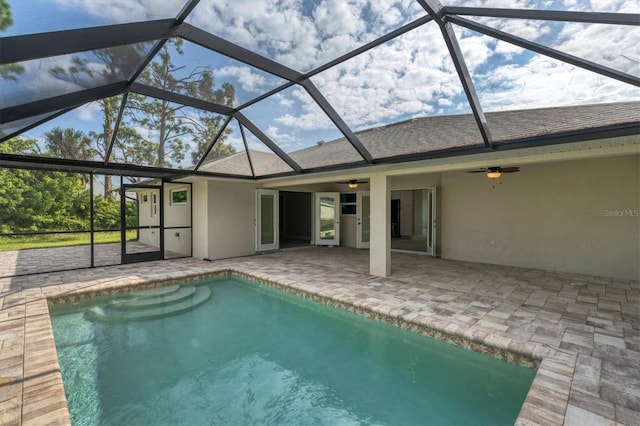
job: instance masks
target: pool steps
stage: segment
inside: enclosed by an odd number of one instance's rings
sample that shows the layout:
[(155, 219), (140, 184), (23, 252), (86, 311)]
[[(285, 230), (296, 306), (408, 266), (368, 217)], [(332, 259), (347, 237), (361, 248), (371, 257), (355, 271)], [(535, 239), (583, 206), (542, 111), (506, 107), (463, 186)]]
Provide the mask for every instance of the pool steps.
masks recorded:
[(121, 299), (112, 301), (107, 305), (111, 308), (118, 310), (138, 309), (148, 307), (156, 307), (176, 303), (191, 298), (198, 289), (194, 286), (191, 285), (187, 286), (175, 286), (179, 288), (174, 291), (158, 295), (151, 294), (148, 296), (140, 296), (130, 299), (121, 300)]
[(129, 294), (127, 298), (110, 302), (104, 305), (94, 307), (84, 313), (89, 320), (109, 322), (118, 322), (154, 319), (188, 311), (210, 299), (211, 291), (208, 286), (201, 286), (185, 285), (183, 286), (169, 286), (179, 288), (172, 288), (165, 291), (151, 291), (147, 290), (132, 292), (136, 295)]

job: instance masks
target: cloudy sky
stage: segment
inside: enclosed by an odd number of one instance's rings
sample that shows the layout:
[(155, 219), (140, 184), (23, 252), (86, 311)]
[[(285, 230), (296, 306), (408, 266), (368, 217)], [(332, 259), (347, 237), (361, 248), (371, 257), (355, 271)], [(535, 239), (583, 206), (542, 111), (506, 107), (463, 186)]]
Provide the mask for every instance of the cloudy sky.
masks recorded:
[[(186, 21), (300, 72), (307, 72), (424, 15), (424, 11), (414, 0), (338, 0), (308, 1), (202, 0)], [(470, 108), (438, 26), (431, 22), (312, 77), (312, 81), (351, 128), (358, 130), (423, 116), (470, 113)], [(454, 29), (485, 112), (633, 100), (640, 100), (640, 89), (454, 25)], [(477, 22), (635, 76), (640, 76), (640, 28), (636, 27), (467, 17)], [(9, 0), (16, 23), (2, 36), (173, 17), (181, 8), (185, 0), (32, 0)], [(301, 86), (294, 86), (242, 111), (258, 127), (288, 152), (340, 137), (340, 133)], [(183, 55), (173, 54), (174, 60), (184, 74), (201, 67), (212, 68), (217, 83), (230, 82), (236, 89), (236, 106), (281, 85), (284, 80), (186, 42)], [(56, 66), (68, 66), (71, 56), (24, 63), (25, 71), (18, 84), (0, 81), (3, 105), (30, 96), (35, 98), (69, 92), (82, 82), (63, 81), (41, 70)], [(445, 5), (640, 13), (640, 0), (442, 0)], [(54, 126), (69, 123), (86, 131), (100, 129), (99, 108), (90, 104), (29, 133), (37, 138)], [(234, 130), (230, 140), (242, 149), (238, 132)]]

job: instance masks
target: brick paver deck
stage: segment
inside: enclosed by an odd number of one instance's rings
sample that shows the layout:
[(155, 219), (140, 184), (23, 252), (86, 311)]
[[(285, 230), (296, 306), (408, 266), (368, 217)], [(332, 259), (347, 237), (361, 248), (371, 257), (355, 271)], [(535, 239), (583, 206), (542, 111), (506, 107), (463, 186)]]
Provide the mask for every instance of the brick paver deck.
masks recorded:
[(180, 280), (197, 275), (233, 270), (317, 299), (371, 316), (421, 330), (456, 343), (504, 356), (507, 351), (536, 361), (538, 371), (518, 419), (517, 424), (557, 424), (580, 425), (603, 424), (640, 425), (640, 283), (625, 280), (433, 259), (425, 256), (396, 253), (392, 255), (392, 277), (380, 278), (368, 274), (368, 252), (344, 248), (303, 248), (265, 255), (211, 262), (183, 259), (0, 279), (0, 423), (4, 425), (69, 423), (69, 419), (48, 311), (47, 298), (70, 298), (77, 294), (112, 292), (151, 282)]

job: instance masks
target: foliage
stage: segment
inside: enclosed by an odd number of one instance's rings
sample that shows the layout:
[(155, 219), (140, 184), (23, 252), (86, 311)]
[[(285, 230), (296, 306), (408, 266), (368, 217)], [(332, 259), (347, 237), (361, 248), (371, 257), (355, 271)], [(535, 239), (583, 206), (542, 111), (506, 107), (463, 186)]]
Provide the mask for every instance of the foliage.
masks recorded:
[[(16, 75), (24, 74), (24, 67), (18, 64), (2, 64), (0, 67), (0, 78), (13, 81), (17, 81)], [(4, 31), (12, 25), (13, 25), (13, 19), (11, 13), (10, 7), (6, 0), (0, 0), (0, 32)]]
[[(164, 167), (180, 166), (190, 150), (192, 164), (196, 163), (219, 132), (224, 120), (223, 116), (203, 110), (189, 108), (161, 99), (149, 98), (130, 92), (128, 99), (125, 119), (120, 123), (116, 138), (112, 138), (116, 120), (122, 98), (118, 96), (99, 101), (103, 114), (102, 131), (89, 133), (95, 144), (97, 157), (103, 161)], [(140, 76), (138, 82), (172, 92), (214, 103), (229, 106), (233, 105), (235, 94), (234, 86), (225, 82), (217, 89), (212, 70), (207, 68), (197, 68), (184, 77), (176, 77), (183, 68), (176, 65), (172, 59), (172, 53), (183, 56), (182, 39), (173, 39), (166, 44)], [(89, 88), (98, 79), (106, 84), (123, 81), (129, 78), (127, 71), (137, 64), (142, 63), (147, 51), (145, 45), (140, 43), (94, 51), (84, 56), (74, 56), (67, 67), (57, 66), (48, 71), (55, 78)], [(224, 142), (231, 130), (225, 130), (209, 153), (208, 159), (230, 155), (236, 150)], [(105, 183), (105, 197), (109, 194), (111, 184), (109, 178)], [(92, 62), (103, 64), (98, 68), (92, 66)], [(112, 139), (114, 143), (110, 153), (108, 147)]]
[(1, 170), (0, 175), (0, 220), (3, 232), (39, 231), (46, 230), (73, 230), (86, 229), (87, 222), (85, 207), (89, 204), (81, 197), (85, 191), (82, 179), (78, 176), (69, 176), (65, 173), (57, 172), (21, 170)]
[(10, 7), (6, 0), (0, 0), (0, 31), (4, 31), (13, 24), (13, 19), (11, 14)]
[(96, 152), (92, 145), (91, 139), (84, 134), (84, 132), (70, 128), (64, 129), (57, 127), (44, 134), (47, 150), (49, 155), (60, 158), (67, 159), (88, 160), (92, 160), (96, 157)]
[[(134, 94), (131, 98), (131, 107), (129, 111), (129, 117), (132, 127), (142, 127), (150, 130), (143, 138), (152, 149), (149, 153), (150, 164), (158, 166), (174, 166), (183, 162), (191, 141), (192, 145), (191, 160), (195, 164), (219, 131), (224, 119), (221, 115), (202, 110), (193, 110), (162, 99), (145, 98)], [(231, 106), (236, 95), (232, 84), (225, 83), (217, 90), (212, 71), (206, 68), (197, 68), (183, 78), (175, 77), (182, 68), (175, 65), (172, 59), (170, 49), (174, 50), (178, 55), (182, 55), (182, 40), (178, 39), (165, 45), (147, 69), (141, 74), (140, 79), (142, 83), (175, 93), (181, 94), (206, 101)], [(219, 156), (234, 153), (233, 147), (224, 143), (227, 132), (217, 141), (215, 151)]]
[[(0, 232), (5, 233), (77, 230), (90, 230), (90, 192), (87, 186), (87, 175), (45, 171), (17, 169), (0, 169)], [(106, 230), (120, 229), (120, 202), (117, 197), (94, 197), (94, 228)], [(37, 141), (33, 139), (14, 138), (0, 145), (0, 153), (26, 153), (37, 150)], [(127, 203), (128, 214), (132, 215), (135, 207)]]

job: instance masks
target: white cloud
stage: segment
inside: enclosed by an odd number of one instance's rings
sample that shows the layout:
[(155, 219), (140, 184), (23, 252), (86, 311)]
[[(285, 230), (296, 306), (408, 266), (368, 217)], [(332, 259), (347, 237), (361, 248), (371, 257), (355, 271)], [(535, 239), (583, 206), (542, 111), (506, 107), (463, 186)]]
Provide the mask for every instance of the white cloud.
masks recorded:
[(76, 115), (79, 120), (89, 122), (96, 120), (100, 115), (101, 111), (100, 105), (96, 102), (91, 102), (80, 107), (75, 110)]
[[(344, 1), (330, 0), (313, 5), (303, 1), (279, 2), (240, 0), (226, 2), (202, 0), (189, 18), (188, 22), (295, 69), (309, 70), (424, 14), (415, 0)], [(390, 123), (404, 118), (452, 112), (469, 112), (468, 104), (440, 31), (435, 23), (430, 23), (313, 77), (315, 84), (348, 125), (355, 129)], [(640, 99), (640, 94), (635, 88), (527, 51), (511, 44), (456, 27), (456, 33), (485, 111), (540, 107)], [(517, 35), (637, 75), (639, 56), (637, 48), (640, 30), (634, 27), (487, 18), (469, 18)], [(303, 136), (336, 128), (302, 88), (297, 87), (276, 95), (256, 119), (275, 142), (290, 146), (300, 146)], [(63, 7), (71, 7), (114, 22), (121, 22), (173, 15), (185, 1), (117, 0), (105, 3), (101, 0), (55, 0)], [(478, 7), (560, 9), (589, 11), (636, 13), (640, 12), (640, 0), (448, 0), (445, 4)], [(256, 93), (270, 85), (267, 77), (245, 66), (226, 66), (218, 70), (216, 75), (234, 78), (245, 91)], [(23, 81), (28, 81), (35, 93), (60, 90), (64, 93), (78, 89), (73, 81), (62, 82), (29, 67)]]
[[(266, 129), (265, 134), (270, 137), (273, 141), (285, 151), (289, 151), (293, 147), (299, 145), (299, 142), (295, 136), (289, 133), (282, 133), (278, 127), (271, 125)], [(255, 148), (265, 151), (265, 147), (262, 143), (260, 146)]]
[(226, 66), (215, 71), (216, 77), (231, 77), (237, 80), (245, 91), (257, 93), (261, 91), (267, 83), (267, 79), (262, 75), (253, 72), (251, 68), (247, 66)]
[(281, 93), (276, 93), (272, 98), (276, 100), (279, 105), (285, 108), (291, 108), (294, 104), (294, 100), (290, 99), (286, 97)]
[(226, 38), (244, 47), (281, 62), (297, 70), (307, 71), (373, 39), (425, 13), (414, 0), (391, 1), (387, 0), (372, 2), (365, 0), (329, 0), (313, 6), (307, 2), (289, 2), (277, 3), (248, 0), (237, 0), (223, 4), (213, 1), (203, 1), (189, 18), (188, 22)]
[(177, 17), (179, 13), (184, 5), (184, 0), (115, 0), (106, 1), (102, 0), (54, 0), (60, 7), (77, 12), (82, 10), (92, 16), (105, 19), (105, 21), (115, 23), (133, 22), (151, 19), (157, 19)]

